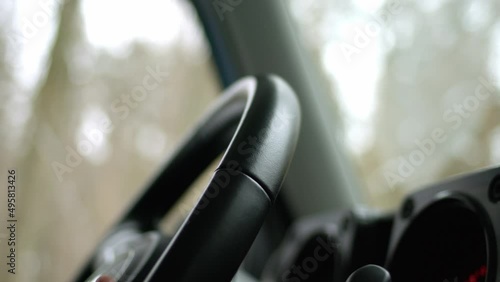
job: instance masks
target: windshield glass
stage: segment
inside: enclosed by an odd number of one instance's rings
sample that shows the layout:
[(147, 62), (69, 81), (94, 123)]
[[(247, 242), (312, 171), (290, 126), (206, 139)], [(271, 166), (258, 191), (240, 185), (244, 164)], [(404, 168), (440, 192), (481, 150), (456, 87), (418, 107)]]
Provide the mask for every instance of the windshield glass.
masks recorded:
[(351, 154), (370, 203), (378, 208), (391, 209), (399, 205), (402, 197), (412, 191), (455, 174), (467, 172), (500, 163), (500, 38), (499, 1), (401, 1), (397, 0), (375, 1), (305, 1), (295, 0), (290, 2), (291, 13), (299, 28), (299, 35), (328, 78), (333, 99), (337, 102), (345, 132), (344, 141)]
[[(108, 229), (175, 147), (220, 91), (216, 73), (211, 64), (210, 53), (194, 9), (187, 1), (168, 0), (126, 1), (104, 1), (22, 0), (24, 1), (0, 1), (0, 95), (2, 99), (1, 132), (1, 161), (2, 175), (11, 169), (16, 169), (17, 181), (18, 242), (23, 242), (16, 252), (19, 269), (14, 277), (1, 267), (0, 281), (49, 281), (69, 281)], [(0, 253), (7, 254), (5, 241), (2, 227), (0, 234)], [(4, 195), (1, 195), (0, 221), (4, 222)]]

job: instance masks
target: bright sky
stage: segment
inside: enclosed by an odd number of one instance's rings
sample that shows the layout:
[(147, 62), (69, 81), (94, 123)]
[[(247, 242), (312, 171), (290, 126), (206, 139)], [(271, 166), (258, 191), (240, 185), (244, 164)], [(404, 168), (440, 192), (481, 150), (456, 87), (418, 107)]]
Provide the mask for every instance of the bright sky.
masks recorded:
[[(84, 29), (89, 43), (97, 48), (103, 48), (118, 53), (126, 49), (129, 44), (136, 40), (144, 41), (160, 45), (166, 45), (176, 40), (181, 31), (179, 27), (190, 20), (186, 15), (185, 9), (178, 0), (108, 0), (104, 1), (92, 0), (82, 0), (82, 11), (84, 23)], [(40, 77), (50, 45), (54, 37), (58, 8), (64, 0), (23, 0), (14, 2), (14, 29), (10, 36), (15, 39), (15, 44), (11, 44), (11, 48), (19, 54), (15, 66), (17, 70), (16, 77), (22, 85), (29, 89), (33, 89)]]
[[(196, 23), (186, 4), (178, 0), (82, 0), (81, 7), (83, 27), (88, 43), (98, 49), (104, 49), (116, 55), (125, 55), (131, 43), (135, 41), (142, 41), (159, 47), (168, 45), (179, 39), (182, 32), (182, 40), (188, 40), (189, 45), (193, 48), (199, 48), (200, 35), (194, 32)], [(26, 95), (32, 95), (44, 73), (47, 57), (54, 39), (60, 5), (63, 5), (63, 0), (24, 0), (18, 1), (10, 0), (0, 6), (0, 16), (5, 19), (8, 14), (1, 13), (13, 10), (13, 30), (8, 36), (12, 39), (9, 45), (13, 60), (14, 75), (16, 79), (23, 88)], [(139, 149), (147, 148), (155, 156), (160, 156), (159, 152), (164, 146), (164, 136), (158, 136), (159, 130), (147, 127), (141, 133), (136, 143)], [(84, 112), (81, 125), (75, 137), (77, 142), (85, 139), (84, 133), (95, 127), (95, 123), (105, 117), (106, 113), (101, 109), (91, 105)], [(110, 153), (110, 148), (105, 135), (95, 143), (93, 152), (85, 157), (94, 164), (102, 163)], [(150, 146), (144, 146), (145, 135), (156, 138), (154, 144), (163, 144), (155, 149)], [(13, 119), (17, 121), (26, 119), (29, 112), (17, 111)], [(148, 155), (148, 151), (142, 153)]]
[(97, 47), (115, 49), (119, 49), (134, 40), (142, 40), (160, 44), (167, 44), (175, 40), (181, 30), (179, 27), (183, 22), (184, 13), (180, 6), (178, 1), (168, 0), (108, 0), (104, 1), (94, 0), (83, 0), (82, 6), (82, 10), (85, 22), (85, 29), (89, 42)]

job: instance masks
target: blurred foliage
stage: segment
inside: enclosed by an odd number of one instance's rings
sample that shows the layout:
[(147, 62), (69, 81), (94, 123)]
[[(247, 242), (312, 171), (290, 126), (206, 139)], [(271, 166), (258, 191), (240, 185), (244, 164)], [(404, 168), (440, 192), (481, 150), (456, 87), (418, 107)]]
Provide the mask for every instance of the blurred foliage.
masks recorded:
[[(292, 2), (292, 12), (299, 24), (301, 34), (308, 48), (323, 58), (321, 66), (330, 77), (333, 97), (340, 103), (346, 130), (345, 140), (358, 167), (361, 180), (372, 205), (384, 209), (395, 209), (403, 196), (414, 190), (456, 174), (464, 173), (500, 163), (500, 98), (499, 94), (500, 80), (500, 1), (340, 1), (320, 1), (308, 2), (296, 0)], [(442, 129), (446, 137), (443, 143), (427, 146), (431, 149), (428, 155), (418, 146), (430, 138), (436, 129)], [(476, 105), (471, 99), (479, 85), (483, 86), (482, 92), (491, 94)], [(341, 49), (348, 44), (358, 51), (349, 56)], [(424, 153), (423, 162), (416, 157), (417, 151)], [(399, 171), (399, 167), (408, 168), (402, 175)], [(363, 45), (363, 35), (367, 43)], [(366, 114), (372, 107), (373, 112)]]
[[(17, 167), (20, 175), (18, 200), (20, 224), (18, 240), (22, 246), (18, 249), (18, 266), (31, 266), (20, 268), (14, 281), (68, 281), (89, 254), (107, 228), (154, 173), (193, 123), (203, 112), (219, 91), (206, 47), (193, 49), (181, 38), (166, 46), (157, 46), (136, 41), (127, 46), (126, 55), (116, 55), (106, 50), (95, 48), (88, 43), (83, 32), (78, 1), (70, 1), (61, 6), (59, 23), (46, 66), (39, 83), (32, 93), (19, 94), (23, 91), (10, 76), (2, 75), (2, 84), (13, 84), (10, 88), (2, 86), (2, 95), (6, 102), (3, 107), (2, 134), (2, 167)], [(120, 99), (129, 95), (135, 87), (143, 85), (143, 78), (156, 69), (169, 74), (140, 101), (132, 100), (131, 107)], [(9, 117), (26, 104), (30, 110), (28, 121), (21, 125), (9, 123)], [(66, 160), (72, 149), (84, 160), (73, 167)], [(62, 182), (58, 179), (54, 169), (55, 161), (71, 169), (60, 174)], [(184, 6), (185, 16), (196, 20), (190, 6), (178, 0), (177, 5)], [(103, 122), (111, 123), (112, 129), (109, 133), (100, 127)], [(128, 112), (114, 110), (113, 105), (127, 108)], [(5, 64), (0, 64), (0, 71), (10, 74)], [(18, 130), (22, 131), (15, 139), (9, 134)], [(1, 271), (0, 281), (7, 279), (6, 271)], [(92, 144), (88, 149), (83, 144)]]

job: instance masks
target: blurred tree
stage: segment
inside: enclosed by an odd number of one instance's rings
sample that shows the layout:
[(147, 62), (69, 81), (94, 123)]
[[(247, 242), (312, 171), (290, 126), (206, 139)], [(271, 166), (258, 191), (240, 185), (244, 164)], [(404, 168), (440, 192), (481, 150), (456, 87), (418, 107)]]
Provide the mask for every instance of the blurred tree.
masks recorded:
[[(403, 195), (415, 189), (455, 174), (468, 172), (491, 164), (490, 136), (500, 120), (499, 116), (498, 89), (492, 91), (493, 84), (485, 86), (484, 91), (492, 92), (488, 100), (480, 101), (476, 110), (460, 115), (454, 106), (466, 103), (468, 97), (474, 96), (476, 87), (483, 84), (482, 78), (492, 82), (494, 74), (490, 72), (489, 61), (493, 59), (491, 49), (494, 29), (498, 24), (499, 1), (447, 1), (434, 4), (437, 10), (429, 11), (423, 2), (406, 2), (401, 14), (395, 17), (388, 30), (386, 45), (387, 55), (385, 71), (380, 82), (377, 114), (375, 121), (375, 142), (369, 151), (361, 157), (360, 163), (367, 186), (372, 193), (374, 203), (378, 206), (393, 208), (398, 205)], [(426, 153), (422, 163), (410, 160), (411, 154), (417, 159), (415, 151), (422, 151), (418, 144), (432, 139), (432, 135), (435, 129), (443, 130), (447, 140), (440, 144), (436, 144), (430, 155)], [(386, 173), (393, 172), (401, 179), (392, 187)], [(468, 21), (472, 9), (477, 9), (476, 5), (480, 6), (481, 11), (489, 11), (485, 14), (475, 14), (472, 22)], [(406, 160), (409, 173), (400, 174), (399, 169)], [(458, 122), (450, 122), (460, 116), (461, 123), (455, 128)]]

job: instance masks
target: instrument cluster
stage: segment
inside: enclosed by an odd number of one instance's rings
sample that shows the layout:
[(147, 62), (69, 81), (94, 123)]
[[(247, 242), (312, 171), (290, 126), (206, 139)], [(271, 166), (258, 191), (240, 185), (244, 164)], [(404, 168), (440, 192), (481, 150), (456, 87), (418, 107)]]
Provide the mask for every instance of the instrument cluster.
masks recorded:
[[(420, 190), (407, 196), (400, 209), (393, 213), (379, 214), (372, 212), (347, 211), (315, 216), (300, 221), (292, 227), (264, 273), (264, 281), (295, 281), (297, 271), (307, 267), (311, 270), (307, 278), (298, 281), (333, 281), (338, 282), (353, 281), (354, 273), (367, 265), (375, 265), (390, 276), (391, 282), (491, 282), (500, 281), (498, 254), (500, 238), (500, 168), (493, 168), (452, 179)], [(328, 261), (314, 262), (314, 256), (305, 254), (313, 254), (319, 244), (315, 238), (320, 238), (336, 250)]]

